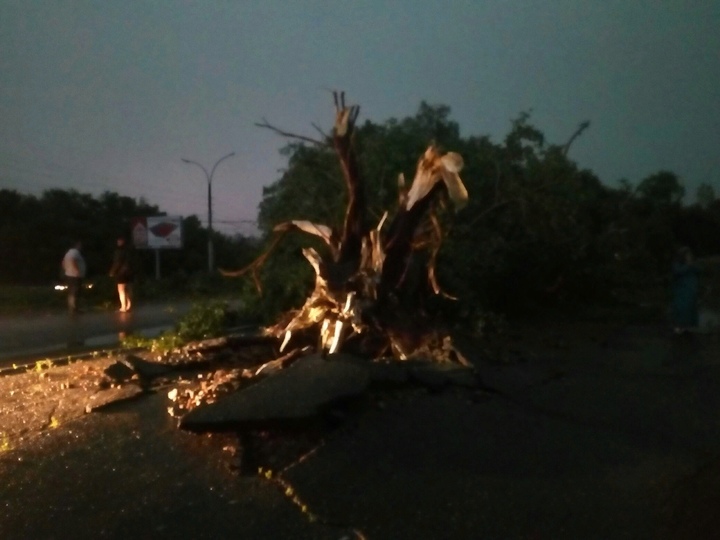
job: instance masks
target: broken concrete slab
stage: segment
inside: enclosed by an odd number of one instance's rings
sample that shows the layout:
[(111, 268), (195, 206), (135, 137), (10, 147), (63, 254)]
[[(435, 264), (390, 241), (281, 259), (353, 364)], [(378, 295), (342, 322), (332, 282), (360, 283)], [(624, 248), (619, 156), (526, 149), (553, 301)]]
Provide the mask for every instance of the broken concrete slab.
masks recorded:
[(367, 369), (372, 386), (401, 386), (411, 383), (419, 384), (433, 390), (440, 390), (447, 386), (459, 386), (467, 388), (474, 388), (479, 386), (479, 380), (473, 367), (469, 367), (453, 362), (439, 362), (432, 360), (413, 360), (399, 361), (395, 359), (388, 358), (371, 361), (345, 354), (328, 355), (328, 359), (353, 363)]
[(228, 337), (219, 337), (217, 338), (213, 338), (191, 342), (184, 346), (185, 352), (189, 354), (204, 353), (220, 350), (228, 346)]
[(324, 407), (341, 400), (362, 395), (369, 383), (368, 371), (353, 363), (327, 360), (318, 355), (310, 355), (299, 360), (286, 369), (278, 372), (248, 387), (241, 389), (210, 404), (202, 405), (192, 410), (180, 420), (180, 427), (189, 430), (222, 429), (228, 427), (256, 426), (268, 423), (297, 420), (310, 418), (320, 413)]
[(117, 360), (111, 365), (104, 369), (104, 373), (111, 379), (116, 382), (124, 382), (130, 380), (136, 373), (133, 367), (127, 363), (121, 360)]
[(379, 360), (367, 363), (368, 372), (373, 385), (388, 386), (397, 386), (405, 384), (409, 381), (409, 374), (407, 366), (393, 359), (387, 360)]
[(184, 351), (189, 354), (205, 353), (220, 351), (226, 349), (263, 345), (272, 345), (277, 343), (277, 339), (259, 332), (244, 332), (242, 333), (234, 333), (219, 337), (190, 342), (183, 347)]
[(166, 364), (148, 361), (135, 355), (127, 354), (120, 357), (119, 361), (132, 369), (137, 374), (142, 377), (151, 379), (156, 377), (160, 377), (173, 371), (172, 367)]
[(540, 386), (548, 382), (562, 378), (564, 373), (554, 367), (530, 362), (499, 365), (486, 362), (482, 362), (475, 365), (476, 374), (483, 386), (511, 396), (523, 396), (528, 389)]
[(427, 363), (426, 362), (413, 364), (409, 369), (409, 374), (411, 378), (431, 390), (439, 390), (448, 385), (459, 386), (470, 388), (478, 387), (478, 380), (473, 369), (456, 364), (450, 363)]
[(134, 398), (146, 392), (137, 385), (131, 384), (127, 384), (120, 386), (116, 386), (99, 391), (88, 398), (85, 408), (87, 413), (96, 411), (109, 405)]

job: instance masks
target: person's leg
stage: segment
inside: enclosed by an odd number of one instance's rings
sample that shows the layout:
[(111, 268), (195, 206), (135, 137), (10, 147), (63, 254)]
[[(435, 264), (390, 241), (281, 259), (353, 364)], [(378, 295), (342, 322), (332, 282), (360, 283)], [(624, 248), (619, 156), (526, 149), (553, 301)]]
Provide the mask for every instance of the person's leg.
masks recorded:
[(126, 283), (125, 286), (125, 292), (126, 300), (125, 307), (126, 311), (130, 311), (132, 304), (133, 290), (132, 283)]
[(83, 278), (76, 278), (76, 290), (75, 294), (76, 308), (78, 312), (82, 312), (80, 299), (83, 295)]
[(74, 313), (76, 309), (76, 300), (74, 291), (74, 287), (71, 280), (67, 279), (67, 301), (68, 309), (70, 313)]
[(77, 306), (80, 286), (80, 278), (68, 277), (67, 280), (68, 294), (67, 298), (68, 304), (68, 308), (70, 313), (76, 313), (78, 305)]
[(118, 283), (117, 286), (118, 293), (120, 304), (120, 311), (127, 311), (126, 284), (122, 283)]

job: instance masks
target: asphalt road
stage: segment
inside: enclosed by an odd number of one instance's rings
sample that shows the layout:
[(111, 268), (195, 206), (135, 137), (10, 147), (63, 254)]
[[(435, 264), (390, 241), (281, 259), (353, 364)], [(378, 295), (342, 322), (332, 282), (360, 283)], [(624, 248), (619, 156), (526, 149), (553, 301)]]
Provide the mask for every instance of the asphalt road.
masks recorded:
[(169, 328), (190, 309), (192, 302), (169, 302), (140, 305), (128, 313), (104, 311), (93, 311), (71, 316), (64, 312), (58, 313), (9, 317), (0, 317), (0, 366), (7, 365), (16, 359), (68, 354), (81, 349), (96, 347), (111, 347), (117, 344), (123, 334), (133, 333), (153, 334)]
[[(208, 436), (183, 432), (167, 413), (167, 388), (69, 422), (57, 421), (63, 403), (46, 408), (47, 426), (35, 437), (0, 445), (0, 539), (220, 539), (227, 538), (317, 540), (479, 540), (664, 540), (717, 538), (717, 482), (699, 492), (700, 482), (720, 465), (720, 339), (719, 335), (675, 336), (658, 326), (569, 325), (515, 328), (512, 362), (486, 362), (482, 348), (467, 351), (488, 391), (458, 387), (432, 393), (410, 388), (373, 393), (313, 450), (280, 474), (285, 484), (271, 483), (264, 474), (243, 476), (227, 465), (237, 460), (224, 444), (233, 432)], [(56, 389), (64, 380), (48, 371), (43, 380)]]

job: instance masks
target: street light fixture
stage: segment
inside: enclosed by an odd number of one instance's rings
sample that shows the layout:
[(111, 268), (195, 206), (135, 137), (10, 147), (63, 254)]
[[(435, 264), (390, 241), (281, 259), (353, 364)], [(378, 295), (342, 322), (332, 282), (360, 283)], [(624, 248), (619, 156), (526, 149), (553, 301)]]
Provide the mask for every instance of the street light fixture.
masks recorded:
[(214, 257), (212, 235), (213, 235), (212, 220), (212, 181), (213, 175), (217, 167), (222, 161), (235, 155), (235, 151), (226, 155), (217, 160), (208, 174), (207, 170), (201, 164), (194, 161), (183, 158), (180, 159), (186, 163), (198, 166), (204, 173), (206, 177), (208, 185), (208, 271), (211, 272), (214, 270)]

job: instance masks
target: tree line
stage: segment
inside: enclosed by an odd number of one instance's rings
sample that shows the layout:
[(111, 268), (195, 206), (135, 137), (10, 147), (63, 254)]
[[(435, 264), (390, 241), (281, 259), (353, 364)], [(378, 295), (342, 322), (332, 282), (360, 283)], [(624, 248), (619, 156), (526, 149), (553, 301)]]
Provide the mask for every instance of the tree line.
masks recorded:
[[(359, 125), (356, 134), (361, 173), (365, 178), (369, 211), (378, 222), (385, 211), (397, 209), (398, 174), (403, 172), (409, 184), (414, 174), (416, 161), (432, 141), (444, 151), (459, 152), (466, 162), (461, 176), (471, 197), (468, 206), (444, 224), (449, 233), (441, 249), (438, 264), (439, 282), (459, 300), (438, 308), (465, 315), (483, 311), (511, 313), (551, 304), (600, 302), (629, 289), (651, 283), (662, 284), (677, 247), (687, 244), (700, 257), (720, 254), (720, 202), (711, 185), (701, 185), (692, 204), (680, 178), (671, 171), (659, 171), (633, 184), (624, 179), (615, 187), (603, 184), (593, 172), (582, 168), (569, 157), (569, 149), (590, 125), (584, 122), (566, 143), (549, 143), (526, 112), (516, 117), (503, 141), (496, 143), (486, 136), (461, 136), (459, 124), (451, 119), (449, 106), (421, 104), (415, 116)], [(268, 239), (275, 224), (293, 219), (341, 225), (346, 202), (341, 170), (328, 139), (311, 143), (298, 137), (281, 150), (288, 158), (288, 167), (277, 181), (264, 189), (258, 222)], [(299, 236), (286, 241), (266, 262), (263, 304), (272, 312), (301, 304), (312, 284), (312, 272), (298, 250), (309, 241)]]
[[(0, 189), (0, 285), (46, 285), (58, 279), (62, 256), (76, 240), (82, 241), (90, 280), (106, 275), (111, 263), (116, 239), (120, 236), (130, 237), (130, 220), (135, 217), (166, 215), (157, 205), (108, 191), (96, 196), (70, 189), (49, 189), (38, 196), (20, 193), (15, 190)], [(207, 231), (195, 215), (183, 219), (183, 248), (178, 250), (164, 250), (161, 255), (161, 267), (163, 277), (180, 279), (207, 271)], [(242, 263), (252, 256), (252, 243), (246, 238), (232, 238), (214, 231), (213, 240), (218, 264), (232, 266)], [(155, 254), (150, 250), (137, 250), (136, 256), (140, 278), (155, 278)]]
[[(687, 193), (681, 179), (671, 171), (659, 171), (634, 184), (624, 179), (615, 186), (604, 185), (592, 171), (580, 167), (568, 155), (589, 124), (583, 123), (567, 142), (549, 143), (526, 112), (517, 116), (504, 140), (495, 143), (487, 136), (461, 136), (459, 124), (451, 119), (449, 106), (422, 103), (414, 116), (377, 123), (369, 121), (357, 126), (355, 139), (371, 219), (379, 221), (384, 212), (397, 209), (398, 175), (403, 172), (409, 185), (413, 178), (416, 162), (431, 142), (442, 150), (460, 153), (466, 165), (460, 174), (470, 195), (469, 205), (455, 215), (445, 214), (443, 230), (449, 231), (438, 256), (438, 279), (445, 290), (460, 299), (456, 302), (439, 302), (437, 309), (464, 315), (485, 311), (511, 313), (550, 304), (603, 302), (619, 292), (651, 283), (661, 284), (677, 247), (687, 244), (700, 257), (720, 255), (720, 201), (711, 185), (702, 185), (694, 195)], [(90, 275), (105, 275), (118, 234), (129, 234), (130, 218), (164, 214), (158, 206), (108, 191), (97, 197), (71, 190), (53, 189), (36, 196), (0, 189), (0, 284), (45, 284), (57, 277), (60, 258), (75, 239), (83, 240)], [(338, 161), (328, 137), (317, 144), (292, 139), (281, 151), (289, 161), (279, 180), (264, 188), (258, 218), (262, 243), (269, 244), (275, 224), (294, 219), (340, 225), (346, 208), (345, 189)], [(291, 307), (301, 305), (312, 286), (314, 275), (299, 249), (310, 244), (320, 251), (323, 247), (304, 236), (288, 236), (267, 261), (260, 276), (264, 290), (255, 305), (268, 319)], [(184, 249), (163, 251), (163, 274), (181, 280), (207, 271), (207, 232), (195, 215), (184, 219)], [(254, 239), (232, 238), (213, 232), (218, 268), (241, 268), (259, 252)], [(140, 250), (141, 272), (148, 277), (154, 275), (154, 253)], [(251, 296), (252, 280), (245, 280), (242, 292)]]

